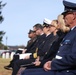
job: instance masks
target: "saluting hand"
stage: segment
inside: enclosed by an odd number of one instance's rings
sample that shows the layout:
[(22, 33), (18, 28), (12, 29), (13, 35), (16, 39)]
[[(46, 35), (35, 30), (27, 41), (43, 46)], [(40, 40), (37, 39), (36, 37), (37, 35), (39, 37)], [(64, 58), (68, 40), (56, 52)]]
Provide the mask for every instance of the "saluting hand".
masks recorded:
[(45, 71), (51, 70), (51, 61), (49, 61), (45, 63), (43, 67)]

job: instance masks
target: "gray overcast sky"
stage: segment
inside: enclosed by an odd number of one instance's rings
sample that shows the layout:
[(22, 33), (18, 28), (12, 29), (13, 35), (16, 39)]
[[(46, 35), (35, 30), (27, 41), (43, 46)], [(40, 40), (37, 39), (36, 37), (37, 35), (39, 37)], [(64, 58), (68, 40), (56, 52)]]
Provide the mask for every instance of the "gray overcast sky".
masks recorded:
[(2, 3), (8, 2), (7, 3), (7, 5), (2, 9), (2, 13), (5, 19), (1, 25), (0, 26), (0, 30), (2, 30), (6, 32), (6, 35), (5, 33), (3, 40), (3, 42), (6, 46), (6, 37), (8, 37), (7, 41), (7, 45), (26, 45), (27, 41), (29, 40), (28, 37), (28, 33), (29, 29), (32, 29), (33, 25), (35, 25), (37, 23), (41, 23), (41, 24), (43, 23), (43, 19), (46, 18), (50, 19), (51, 20), (56, 19), (58, 15), (64, 11), (64, 7), (62, 1), (64, 0), (1, 0), (3, 1)]

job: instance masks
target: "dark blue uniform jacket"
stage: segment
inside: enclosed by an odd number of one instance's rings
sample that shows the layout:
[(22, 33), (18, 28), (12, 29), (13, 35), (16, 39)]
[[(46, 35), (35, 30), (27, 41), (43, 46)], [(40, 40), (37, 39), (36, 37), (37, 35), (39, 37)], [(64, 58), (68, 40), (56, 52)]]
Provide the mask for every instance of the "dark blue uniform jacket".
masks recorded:
[(76, 26), (74, 29), (69, 32), (68, 33), (63, 40), (60, 45), (60, 47), (56, 56), (54, 60), (53, 59), (51, 66), (53, 71), (54, 70), (65, 70), (76, 69)]

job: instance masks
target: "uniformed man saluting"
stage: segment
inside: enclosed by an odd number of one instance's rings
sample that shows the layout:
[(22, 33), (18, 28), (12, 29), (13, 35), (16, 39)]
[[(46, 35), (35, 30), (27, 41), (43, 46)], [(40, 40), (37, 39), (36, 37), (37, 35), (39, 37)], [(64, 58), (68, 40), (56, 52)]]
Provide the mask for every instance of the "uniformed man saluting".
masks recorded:
[[(44, 68), (44, 70), (42, 69), (31, 69), (32, 72), (30, 72), (30, 69), (25, 71), (24, 74), (21, 75), (76, 75), (76, 3), (72, 3), (64, 0), (63, 3), (65, 7), (65, 10), (62, 14), (64, 15), (64, 19), (67, 26), (71, 28), (71, 29), (67, 34), (61, 43), (60, 48), (59, 46), (59, 50), (54, 60), (46, 62), (43, 68)], [(29, 74), (28, 72), (29, 70)], [(34, 71), (36, 72), (33, 72)]]

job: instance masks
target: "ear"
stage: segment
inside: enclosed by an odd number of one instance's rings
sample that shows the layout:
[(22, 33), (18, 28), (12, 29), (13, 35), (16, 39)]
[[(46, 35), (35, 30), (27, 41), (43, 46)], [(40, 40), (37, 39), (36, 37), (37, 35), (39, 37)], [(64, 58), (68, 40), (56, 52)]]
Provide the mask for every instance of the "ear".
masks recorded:
[(73, 13), (74, 17), (73, 20), (75, 20), (76, 18), (76, 12)]
[(76, 18), (75, 16), (73, 19), (74, 21)]

